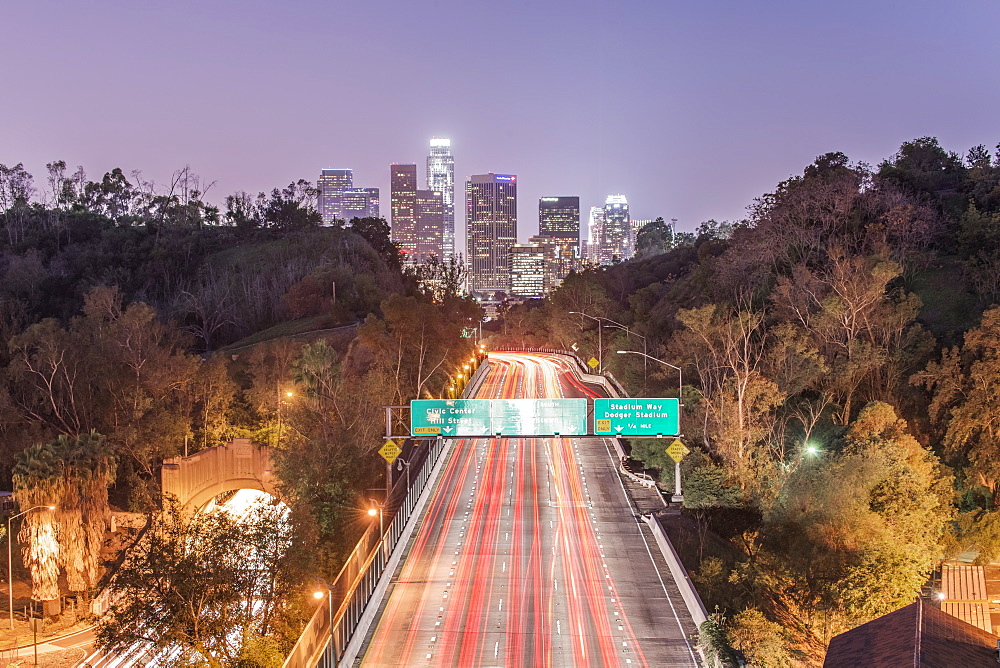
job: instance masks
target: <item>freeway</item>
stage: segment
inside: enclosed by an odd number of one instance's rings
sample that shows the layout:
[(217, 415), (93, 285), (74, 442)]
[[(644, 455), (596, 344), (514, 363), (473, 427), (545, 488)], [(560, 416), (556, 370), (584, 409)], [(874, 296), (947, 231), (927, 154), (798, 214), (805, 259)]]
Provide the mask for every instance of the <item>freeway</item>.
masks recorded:
[[(617, 460), (605, 439), (545, 439), (490, 438), (457, 440), (405, 560), (395, 578), (380, 618), (361, 661), (361, 666), (700, 666), (689, 637), (696, 630), (672, 584), (655, 566), (653, 541), (643, 522), (637, 519), (616, 470)], [(544, 354), (490, 353), (490, 368), (476, 398), (544, 398), (596, 396), (596, 390), (577, 379), (564, 357)]]

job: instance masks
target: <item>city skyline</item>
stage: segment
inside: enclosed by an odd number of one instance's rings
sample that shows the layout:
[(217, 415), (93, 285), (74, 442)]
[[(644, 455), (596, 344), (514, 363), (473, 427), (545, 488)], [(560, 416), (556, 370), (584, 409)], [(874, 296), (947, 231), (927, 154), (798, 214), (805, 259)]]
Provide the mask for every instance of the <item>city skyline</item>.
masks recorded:
[[(199, 7), (197, 22), (184, 4), (60, 3), (56, 22), (46, 3), (20, 3), (7, 8), (6, 24), (17, 27), (0, 46), (5, 62), (24, 63), (7, 71), (6, 88), (18, 93), (0, 126), (0, 164), (23, 164), (42, 182), (46, 162), (62, 159), (72, 168), (82, 164), (94, 180), (117, 166), (166, 185), (173, 171), (187, 166), (213, 186), (206, 197), (217, 204), (234, 191), (267, 192), (302, 178), (314, 181), (322, 167), (352, 167), (359, 183), (389, 192), (387, 163), (425, 161), (429, 137), (451, 138), (457, 181), (489, 171), (518, 173), (522, 240), (534, 232), (534, 201), (549, 194), (578, 194), (584, 212), (613, 192), (627, 195), (635, 218), (678, 218), (678, 230), (691, 231), (704, 219), (735, 220), (759, 197), (827, 151), (843, 151), (853, 160), (876, 164), (913, 138), (930, 135), (958, 153), (980, 143), (995, 147), (1000, 88), (983, 83), (997, 80), (1000, 46), (990, 33), (1000, 19), (999, 5), (979, 0), (952, 6), (847, 2), (829, 5), (717, 2), (686, 6), (636, 1), (621, 8), (586, 3), (570, 11), (556, 3), (510, 4), (503, 13), (448, 0), (428, 6), (373, 2), (348, 13), (322, 3), (294, 0), (279, 7), (255, 2), (239, 12), (211, 3)], [(398, 72), (417, 53), (439, 73), (432, 84)], [(504, 95), (490, 96), (477, 72), (486, 64), (497, 65), (491, 81)], [(97, 86), (80, 72), (104, 72), (111, 86)]]

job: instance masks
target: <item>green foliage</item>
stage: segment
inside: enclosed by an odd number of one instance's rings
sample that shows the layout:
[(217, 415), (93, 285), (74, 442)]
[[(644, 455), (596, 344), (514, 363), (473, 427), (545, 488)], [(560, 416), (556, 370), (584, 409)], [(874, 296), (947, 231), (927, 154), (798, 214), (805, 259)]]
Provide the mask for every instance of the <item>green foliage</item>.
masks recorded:
[(714, 613), (698, 627), (698, 643), (704, 655), (710, 664), (720, 664), (727, 668), (737, 665), (736, 657), (730, 644), (724, 616), (719, 613)]
[(654, 222), (647, 224), (637, 232), (636, 237), (634, 258), (639, 259), (665, 253), (674, 247), (674, 231), (672, 226), (667, 224), (662, 218), (657, 218)]
[(13, 471), (14, 490), (23, 509), (53, 506), (51, 512), (28, 513), (21, 533), (25, 560), (32, 573), (33, 594), (37, 600), (51, 600), (57, 598), (59, 593), (57, 579), (60, 566), (64, 570), (70, 591), (85, 592), (95, 587), (100, 576), (100, 561), (106, 525), (109, 519), (108, 487), (115, 479), (117, 463), (110, 447), (101, 434), (91, 432), (77, 437), (62, 435), (52, 441), (37, 444), (24, 450), (17, 455)]
[(782, 626), (767, 619), (758, 609), (748, 607), (731, 618), (727, 625), (728, 636), (733, 648), (741, 652), (750, 667), (757, 668), (782, 668), (789, 665), (791, 657), (787, 647), (788, 636)]
[(247, 646), (247, 654), (267, 659), (273, 644), (259, 640), (257, 636), (269, 637), (273, 621), (280, 611), (279, 596), (289, 584), (281, 576), (280, 565), (290, 544), (289, 526), (279, 506), (260, 505), (237, 517), (224, 512), (190, 515), (177, 506), (168, 504), (162, 513), (156, 515), (138, 543), (130, 549), (108, 586), (116, 603), (98, 626), (97, 643), (103, 650), (121, 657), (138, 656), (145, 652), (169, 653), (181, 661), (201, 660), (214, 668), (236, 664)]

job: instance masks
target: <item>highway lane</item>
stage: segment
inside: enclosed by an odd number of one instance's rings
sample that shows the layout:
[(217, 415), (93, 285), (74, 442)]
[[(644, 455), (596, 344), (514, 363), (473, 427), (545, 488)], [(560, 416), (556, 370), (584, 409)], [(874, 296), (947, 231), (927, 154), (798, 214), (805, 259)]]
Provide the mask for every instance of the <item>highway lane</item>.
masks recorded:
[[(681, 602), (655, 568), (644, 525), (635, 518), (616, 470), (616, 460), (604, 439), (555, 439), (469, 439), (456, 442), (408, 555), (397, 577), (361, 664), (375, 666), (698, 666), (688, 637), (694, 630)], [(477, 398), (533, 398), (593, 396), (593, 390), (575, 379), (564, 358), (544, 354), (490, 353), (491, 367)]]

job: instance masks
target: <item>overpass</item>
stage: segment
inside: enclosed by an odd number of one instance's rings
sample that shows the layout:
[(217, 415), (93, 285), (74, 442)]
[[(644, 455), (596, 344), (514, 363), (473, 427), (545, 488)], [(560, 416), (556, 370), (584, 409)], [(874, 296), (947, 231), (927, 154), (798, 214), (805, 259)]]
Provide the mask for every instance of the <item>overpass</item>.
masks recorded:
[(176, 457), (165, 459), (161, 471), (161, 487), (163, 494), (175, 497), (181, 504), (195, 510), (200, 509), (219, 494), (242, 489), (259, 490), (278, 497), (270, 447), (256, 444), (249, 439), (234, 439), (228, 443), (200, 451), (187, 457)]

